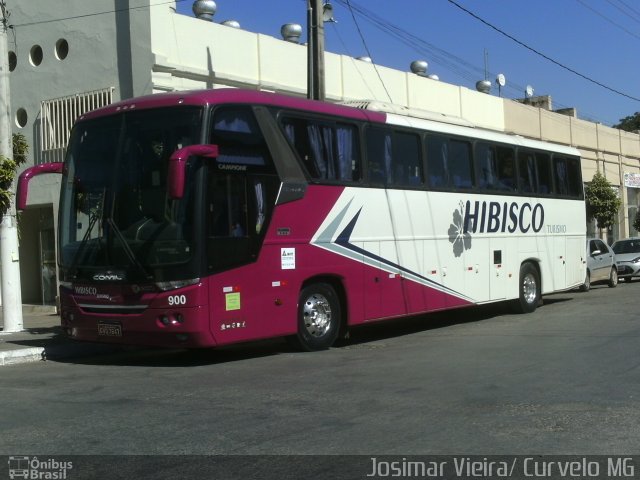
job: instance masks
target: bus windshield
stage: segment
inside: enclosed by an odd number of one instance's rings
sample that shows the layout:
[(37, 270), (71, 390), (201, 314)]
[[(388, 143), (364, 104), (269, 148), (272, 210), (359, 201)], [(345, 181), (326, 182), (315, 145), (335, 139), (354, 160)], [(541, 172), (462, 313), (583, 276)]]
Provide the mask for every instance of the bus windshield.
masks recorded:
[(187, 264), (194, 254), (194, 182), (188, 179), (194, 175), (195, 161), (187, 169), (185, 196), (177, 201), (167, 196), (167, 174), (169, 157), (175, 150), (198, 142), (201, 129), (202, 110), (198, 108), (180, 107), (148, 111), (132, 111), (117, 115), (78, 123), (73, 130), (68, 149), (61, 189), (60, 248), (60, 265), (76, 277), (81, 270), (119, 269), (125, 272), (128, 278), (150, 278), (164, 268)]

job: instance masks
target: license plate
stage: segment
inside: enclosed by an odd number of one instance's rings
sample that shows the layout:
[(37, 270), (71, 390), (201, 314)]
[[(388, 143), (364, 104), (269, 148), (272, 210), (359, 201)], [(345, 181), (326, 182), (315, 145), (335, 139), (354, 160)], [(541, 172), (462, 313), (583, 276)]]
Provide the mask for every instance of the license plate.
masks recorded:
[(117, 323), (104, 323), (100, 322), (98, 325), (98, 336), (122, 337), (122, 329), (121, 324)]

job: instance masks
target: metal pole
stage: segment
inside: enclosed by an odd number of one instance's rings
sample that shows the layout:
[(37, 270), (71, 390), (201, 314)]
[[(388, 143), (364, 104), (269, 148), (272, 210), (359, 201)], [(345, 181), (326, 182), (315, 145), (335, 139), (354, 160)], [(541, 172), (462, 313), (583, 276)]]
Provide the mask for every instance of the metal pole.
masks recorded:
[(307, 95), (309, 99), (321, 100), (325, 100), (324, 44), (324, 31), (323, 12), (321, 0), (307, 0), (308, 63), (307, 88)]
[[(21, 290), (15, 200), (14, 196), (8, 212), (4, 215), (0, 223), (1, 291), (3, 319), (4, 324), (3, 333), (19, 332), (23, 330), (22, 303)], [(8, 25), (6, 7), (6, 1), (0, 0), (0, 6), (2, 15), (0, 29), (0, 155), (6, 158), (13, 158), (12, 135), (10, 124), (10, 94), (7, 37)], [(10, 190), (15, 191), (15, 181)]]

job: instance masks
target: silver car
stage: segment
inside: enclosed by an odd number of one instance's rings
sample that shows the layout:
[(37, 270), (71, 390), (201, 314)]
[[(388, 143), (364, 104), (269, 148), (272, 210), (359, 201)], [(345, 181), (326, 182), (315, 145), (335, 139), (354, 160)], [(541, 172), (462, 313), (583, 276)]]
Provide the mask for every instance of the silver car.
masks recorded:
[(587, 270), (584, 284), (579, 288), (583, 291), (588, 291), (593, 283), (602, 282), (607, 282), (610, 287), (616, 287), (618, 283), (618, 270), (616, 264), (616, 257), (613, 250), (600, 239), (593, 238), (587, 240), (586, 250), (587, 256)]
[(640, 237), (628, 238), (630, 239), (619, 240), (614, 243), (612, 247), (616, 255), (616, 259), (618, 266), (619, 277), (627, 281), (631, 281), (633, 277), (640, 277)]

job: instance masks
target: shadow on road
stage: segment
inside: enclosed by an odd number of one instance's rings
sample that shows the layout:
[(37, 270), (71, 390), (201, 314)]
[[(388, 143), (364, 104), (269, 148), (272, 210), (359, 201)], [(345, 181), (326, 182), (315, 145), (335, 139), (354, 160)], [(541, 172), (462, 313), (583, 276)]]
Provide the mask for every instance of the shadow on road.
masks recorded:
[[(82, 357), (54, 359), (53, 361), (87, 365), (116, 365), (126, 367), (193, 367), (240, 361), (275, 355), (307, 355), (290, 346), (284, 339), (279, 338), (208, 349), (171, 349), (140, 347), (118, 347), (117, 351), (104, 354)], [(466, 323), (477, 322), (504, 315), (513, 315), (513, 309), (509, 303), (498, 303), (420, 315), (387, 321), (380, 321), (358, 326), (351, 329), (348, 338), (339, 340), (333, 348), (340, 349), (347, 349), (371, 344), (373, 349), (375, 342)], [(546, 305), (569, 301), (573, 297), (565, 295), (545, 297), (544, 301)]]

